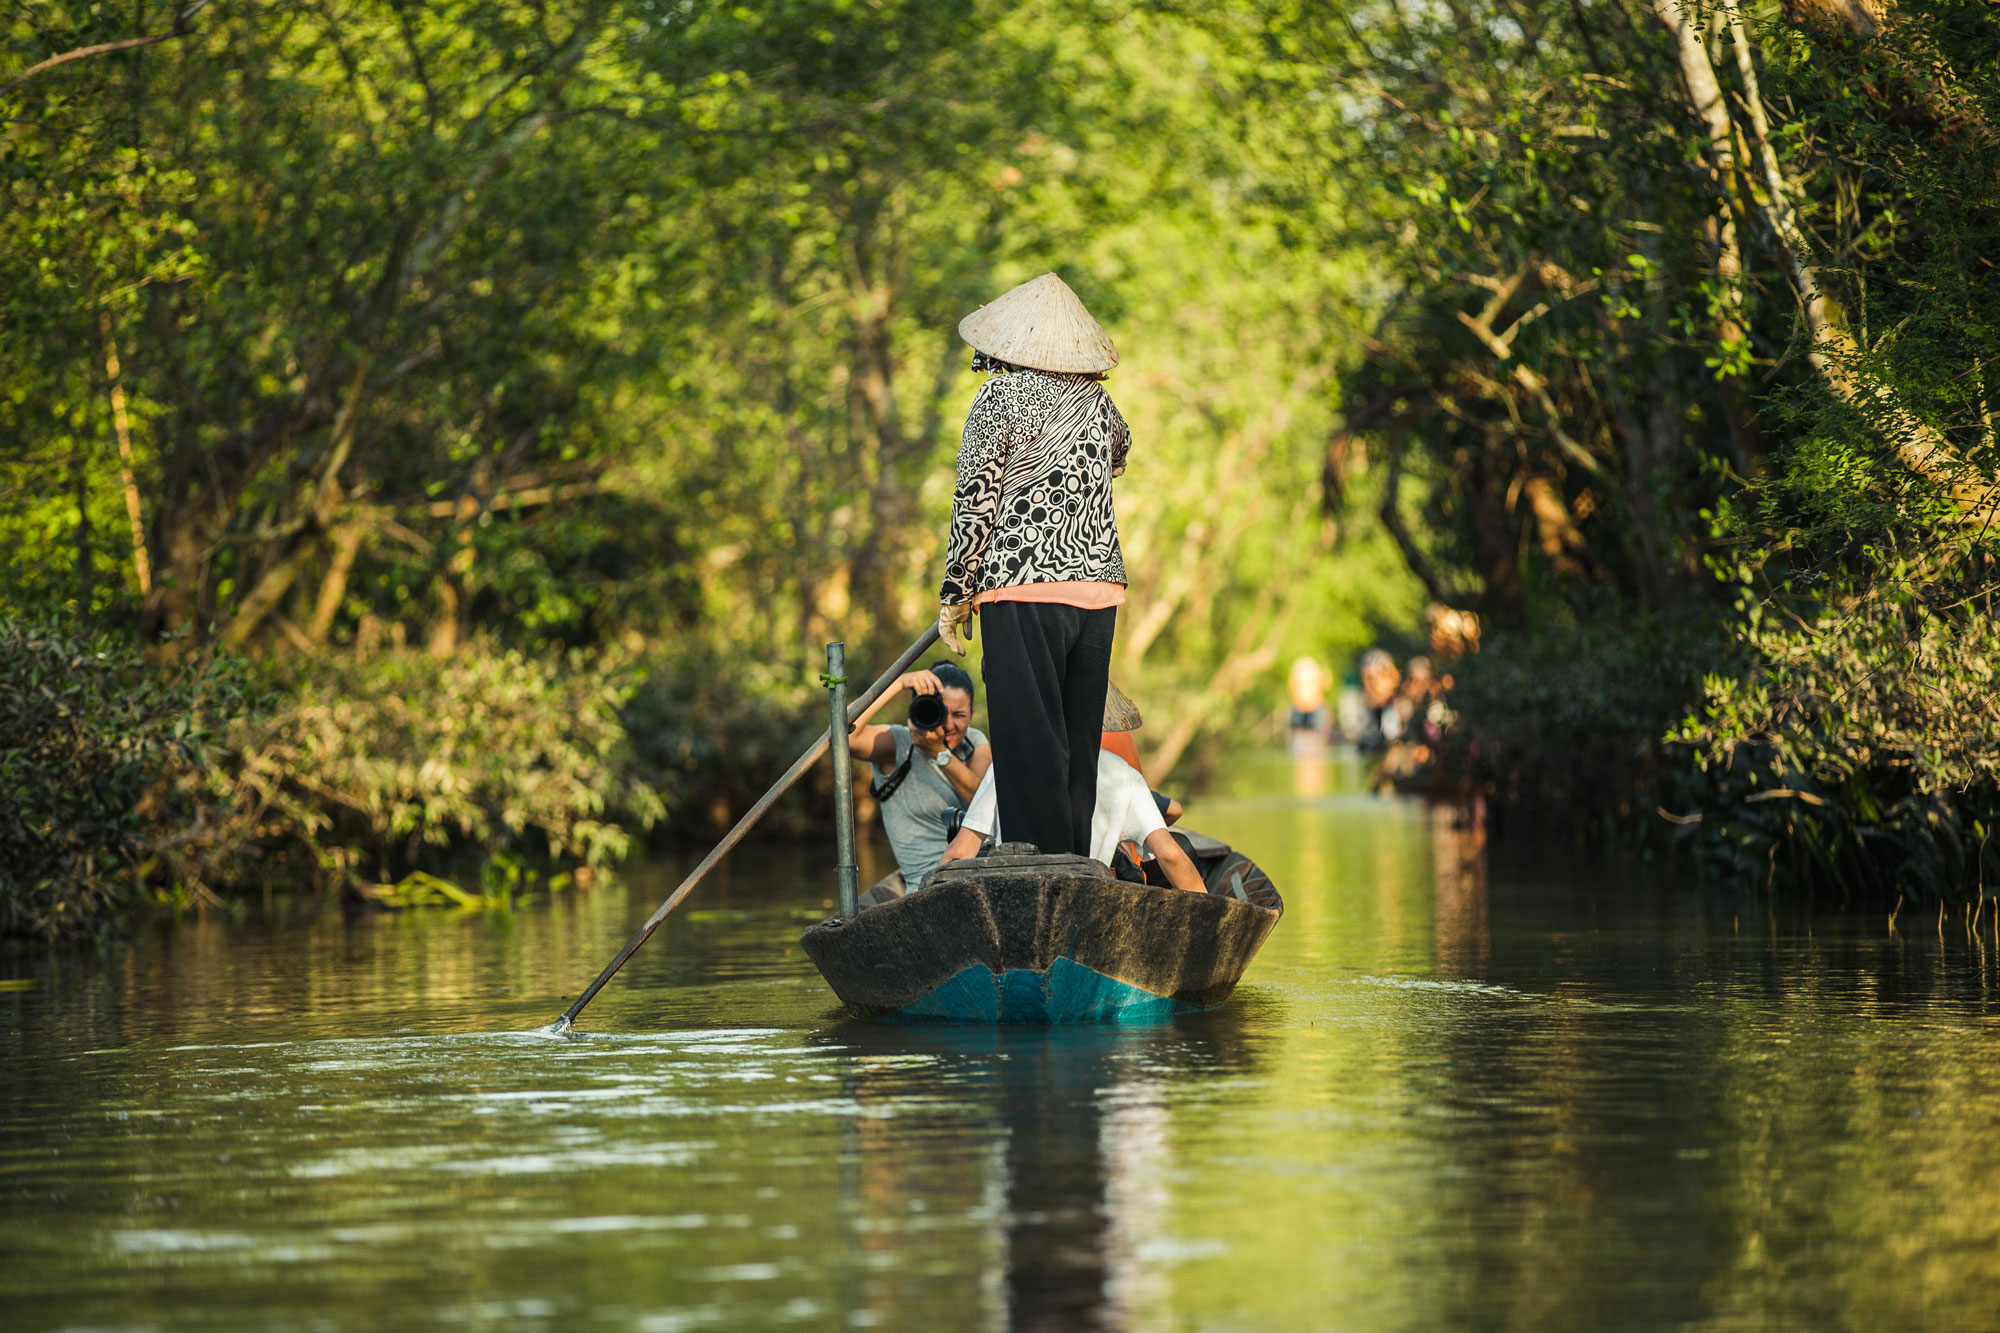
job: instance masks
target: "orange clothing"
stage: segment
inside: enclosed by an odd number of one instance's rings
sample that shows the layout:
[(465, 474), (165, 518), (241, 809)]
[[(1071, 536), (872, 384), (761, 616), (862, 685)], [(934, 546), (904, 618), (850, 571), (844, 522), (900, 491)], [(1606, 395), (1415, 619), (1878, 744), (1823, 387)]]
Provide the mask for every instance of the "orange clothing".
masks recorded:
[(1088, 610), (1101, 609), (1123, 605), (1127, 591), (1124, 584), (1098, 581), (1055, 581), (1017, 585), (988, 590), (975, 595), (974, 606), (1001, 601), (1065, 604)]
[[(1130, 732), (1106, 732), (1101, 733), (1101, 749), (1119, 757), (1144, 776), (1135, 743)], [(1129, 840), (1122, 845), (1127, 849), (1135, 864), (1143, 863), (1144, 853), (1143, 847), (1137, 842)]]
[(1128, 732), (1103, 732), (1101, 738), (1101, 748), (1121, 758), (1143, 777), (1143, 770), (1132, 734)]

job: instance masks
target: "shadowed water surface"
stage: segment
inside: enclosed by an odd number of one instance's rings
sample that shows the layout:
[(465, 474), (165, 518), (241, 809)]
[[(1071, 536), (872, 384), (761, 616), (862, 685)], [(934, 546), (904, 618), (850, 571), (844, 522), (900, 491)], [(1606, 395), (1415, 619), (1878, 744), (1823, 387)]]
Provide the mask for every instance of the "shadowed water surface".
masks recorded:
[(1354, 791), (1354, 770), (1309, 760), (1244, 768), (1243, 790), (1193, 801), (1189, 823), (1243, 846), (1271, 871), (1290, 909), (1242, 989), (1223, 1011), (1143, 1027), (1003, 1031), (884, 1027), (842, 1020), (795, 942), (829, 882), (816, 854), (753, 849), (671, 921), (589, 1011), (583, 1042), (536, 1035), (671, 885), (678, 863), (639, 868), (629, 884), (510, 914), (186, 925), (105, 956), (0, 955), (0, 1210), (0, 1305), (8, 1328), (1076, 1328), (1995, 1327), (2000, 1308), (2000, 1049), (1992, 924), (1785, 918), (1627, 867), (1477, 870), (1450, 822)]

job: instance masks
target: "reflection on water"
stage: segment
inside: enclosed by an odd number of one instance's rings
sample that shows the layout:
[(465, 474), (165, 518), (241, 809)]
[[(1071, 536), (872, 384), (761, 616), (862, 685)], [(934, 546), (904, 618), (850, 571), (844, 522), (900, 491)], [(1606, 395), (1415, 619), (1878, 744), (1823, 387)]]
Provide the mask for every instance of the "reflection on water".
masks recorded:
[(1244, 766), (1237, 789), (1193, 801), (1189, 821), (1253, 853), (1287, 894), (1288, 915), (1225, 1010), (1149, 1026), (1048, 1031), (900, 1028), (844, 1020), (796, 947), (797, 917), (819, 911), (828, 877), (808, 849), (749, 853), (666, 927), (592, 1008), (587, 1041), (534, 1035), (609, 955), (681, 868), (664, 862), (611, 889), (511, 915), (195, 924), (95, 958), (0, 955), (0, 977), (33, 985), (0, 992), (0, 1302), (10, 1327), (1208, 1328), (1652, 1326), (1992, 1326), (2000, 1273), (2000, 1044), (1993, 936), (1773, 914), (1624, 866), (1486, 866), (1476, 825), (1364, 794), (1346, 759)]
[[(991, 1322), (1035, 1330), (1145, 1324), (1139, 1313), (1159, 1308), (1167, 1292), (1157, 1262), (1171, 1248), (1169, 1174), (1173, 1167), (1171, 1100), (1177, 1088), (1255, 1069), (1249, 1028), (1270, 1017), (1268, 1006), (1249, 1005), (1170, 1024), (1068, 1030), (913, 1028), (842, 1022), (812, 1042), (855, 1056), (847, 1089), (863, 1109), (895, 1101), (912, 1060), (935, 1055), (959, 1071), (954, 1084), (977, 1101), (984, 1169), (966, 1179), (967, 1205), (993, 1221), (980, 1293)], [(849, 1150), (857, 1194), (891, 1215), (928, 1196), (922, 1182), (936, 1164), (907, 1146), (920, 1125), (887, 1115), (857, 1120)], [(884, 1230), (863, 1247), (892, 1250), (896, 1232)]]

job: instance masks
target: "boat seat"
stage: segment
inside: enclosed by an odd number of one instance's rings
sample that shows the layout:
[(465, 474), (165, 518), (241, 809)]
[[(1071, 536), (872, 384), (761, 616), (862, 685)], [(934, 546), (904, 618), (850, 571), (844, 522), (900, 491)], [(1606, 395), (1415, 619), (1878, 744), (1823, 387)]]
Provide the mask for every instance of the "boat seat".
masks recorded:
[(926, 889), (942, 880), (985, 873), (994, 870), (1028, 870), (1046, 873), (1079, 874), (1093, 878), (1108, 880), (1114, 878), (1109, 868), (1090, 858), (1064, 854), (1044, 854), (1031, 843), (1007, 842), (991, 847), (977, 857), (952, 862), (927, 873), (922, 884)]
[(1199, 861), (1218, 859), (1229, 855), (1232, 849), (1229, 844), (1205, 834), (1177, 828), (1173, 830), (1174, 835), (1188, 853)]
[(1282, 901), (1268, 877), (1247, 857), (1231, 852), (1206, 872), (1204, 880), (1210, 894), (1232, 898), (1247, 904), (1282, 911)]
[(1013, 858), (1042, 855), (1040, 849), (1036, 844), (1016, 840), (1012, 841), (990, 842), (984, 845), (978, 854), (980, 858), (996, 857)]
[(857, 904), (859, 910), (864, 910), (897, 900), (905, 895), (907, 891), (904, 875), (898, 869), (885, 876), (858, 897)]

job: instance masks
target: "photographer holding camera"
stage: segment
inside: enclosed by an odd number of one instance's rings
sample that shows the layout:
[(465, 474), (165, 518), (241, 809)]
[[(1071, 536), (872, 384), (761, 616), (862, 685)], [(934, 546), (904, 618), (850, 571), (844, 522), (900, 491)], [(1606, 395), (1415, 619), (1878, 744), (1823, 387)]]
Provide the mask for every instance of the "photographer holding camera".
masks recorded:
[[(953, 663), (941, 662), (928, 669), (905, 673), (849, 734), (850, 754), (872, 765), (870, 793), (880, 806), (883, 823), (908, 888), (915, 888), (925, 873), (937, 865), (961, 816), (993, 759), (986, 735), (970, 726), (975, 693), (971, 675)], [(909, 692), (908, 724), (873, 725), (868, 720), (905, 689)]]

